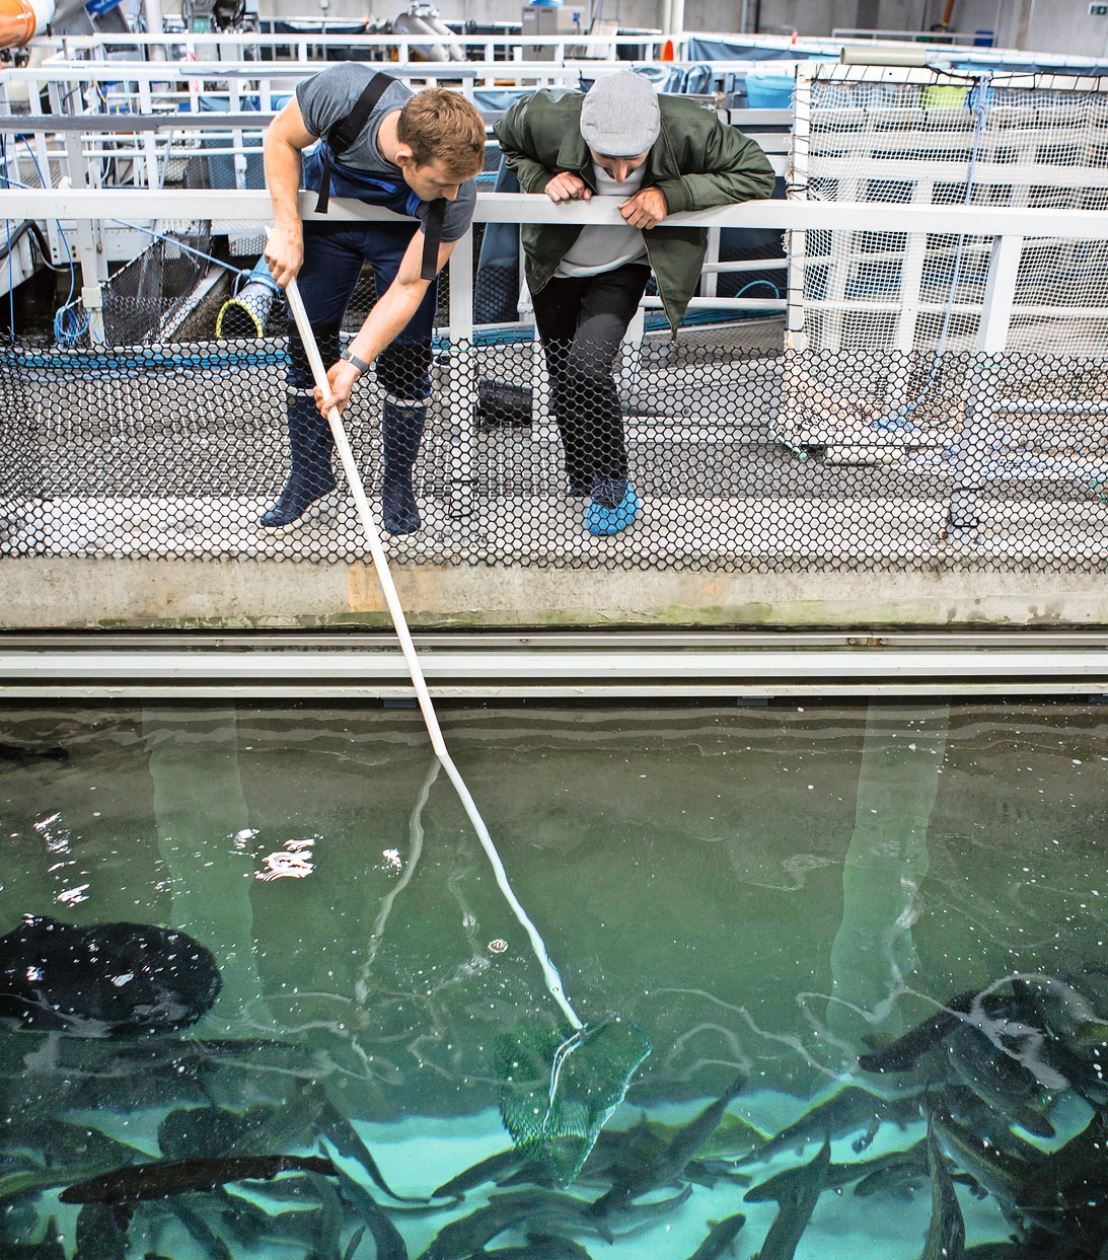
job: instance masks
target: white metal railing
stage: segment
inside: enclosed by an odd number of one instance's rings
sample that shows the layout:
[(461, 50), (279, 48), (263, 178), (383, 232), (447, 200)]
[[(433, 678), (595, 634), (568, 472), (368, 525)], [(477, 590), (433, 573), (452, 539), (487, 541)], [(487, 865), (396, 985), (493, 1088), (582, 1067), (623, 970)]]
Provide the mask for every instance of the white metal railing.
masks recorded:
[[(901, 29), (857, 28), (833, 28), (832, 38), (846, 42), (859, 40), (870, 41), (909, 42), (923, 44), (966, 46), (975, 46), (978, 32), (924, 31), (913, 31)], [(985, 48), (992, 45), (977, 45)]]
[[(1010, 319), (1022, 309), (1015, 300), (1015, 266), (1026, 238), (1053, 237), (1080, 240), (1104, 240), (1108, 232), (1103, 215), (1096, 211), (990, 207), (986, 206), (795, 202), (767, 200), (668, 216), (670, 226), (743, 227), (789, 231), (838, 230), (956, 235), (961, 233), (990, 238), (995, 242), (989, 271), (990, 301), (982, 315), (977, 349), (993, 353), (1004, 348)], [(271, 217), (271, 202), (265, 190), (93, 189), (0, 189), (0, 218), (58, 220), (91, 225), (96, 232), (107, 220), (217, 220), (221, 222), (266, 223)], [(484, 192), (478, 196), (475, 219), (479, 223), (566, 222), (589, 224), (620, 224), (616, 198), (595, 197), (589, 201), (555, 205), (543, 196)], [(329, 220), (368, 221), (394, 218), (389, 212), (355, 201), (332, 200)], [(472, 316), (465, 291), (454, 293), (458, 309), (452, 314), (451, 335), (462, 339), (473, 335)], [(304, 193), (301, 207), (305, 220), (314, 219), (314, 194)], [(766, 301), (749, 300), (741, 304), (764, 310)], [(459, 245), (453, 257), (456, 261), (468, 252)], [(912, 302), (917, 295), (904, 293), (902, 301)]]
[[(460, 49), (464, 57), (468, 49), (481, 48), (484, 61), (504, 66), (534, 58), (528, 55), (535, 47), (544, 50), (556, 65), (579, 59), (610, 59), (613, 47), (639, 51), (641, 60), (656, 61), (667, 39), (675, 44), (674, 53), (679, 59), (684, 46), (682, 39), (654, 30), (634, 34), (592, 35), (573, 32), (551, 35), (497, 34), (493, 35), (373, 33), (271, 32), (226, 31), (199, 34), (184, 32), (42, 36), (32, 42), (31, 46), (59, 50), (66, 59), (89, 53), (105, 53), (113, 49), (133, 48), (170, 54), (184, 47), (193, 55), (209, 52), (212, 60), (243, 60), (250, 50), (293, 50), (297, 61), (309, 62), (313, 51), (325, 52), (330, 48), (354, 48), (388, 62), (393, 55), (410, 56), (412, 50), (434, 45)], [(456, 67), (466, 62), (449, 62)]]

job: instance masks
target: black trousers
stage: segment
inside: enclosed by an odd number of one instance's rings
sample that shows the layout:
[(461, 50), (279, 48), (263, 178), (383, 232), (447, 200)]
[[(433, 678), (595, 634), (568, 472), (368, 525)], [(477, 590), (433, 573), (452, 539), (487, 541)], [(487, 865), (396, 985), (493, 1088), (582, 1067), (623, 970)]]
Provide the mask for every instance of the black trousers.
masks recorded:
[(626, 479), (628, 471), (621, 410), (612, 371), (614, 357), (643, 294), (651, 270), (644, 264), (632, 263), (595, 276), (551, 279), (541, 291), (532, 295), (535, 320), (546, 357), (552, 392), (552, 410), (564, 444), (566, 470), (572, 491), (590, 494), (596, 481)]

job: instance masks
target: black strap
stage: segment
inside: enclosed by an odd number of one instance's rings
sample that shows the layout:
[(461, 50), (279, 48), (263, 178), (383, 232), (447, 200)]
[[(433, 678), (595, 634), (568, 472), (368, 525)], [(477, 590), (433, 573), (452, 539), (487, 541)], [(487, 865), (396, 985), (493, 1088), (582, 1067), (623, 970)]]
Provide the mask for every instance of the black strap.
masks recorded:
[(338, 158), (353, 145), (366, 125), (373, 110), (386, 90), (395, 80), (388, 74), (377, 72), (373, 77), (356, 102), (350, 113), (331, 127), (324, 136), (321, 154), (321, 174), (315, 213), (326, 213), (329, 205), (330, 185), (330, 157), (332, 153)]
[(421, 280), (433, 280), (438, 273), (438, 255), (447, 203), (445, 198), (440, 198), (428, 203), (428, 211), (424, 227), (424, 240), (421, 267)]

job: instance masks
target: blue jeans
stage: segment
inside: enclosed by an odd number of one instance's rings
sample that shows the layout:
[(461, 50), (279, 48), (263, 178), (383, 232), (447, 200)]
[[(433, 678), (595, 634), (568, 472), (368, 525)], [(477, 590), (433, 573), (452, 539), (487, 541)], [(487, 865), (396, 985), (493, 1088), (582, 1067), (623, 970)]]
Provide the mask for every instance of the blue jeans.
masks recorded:
[[(364, 262), (371, 263), (378, 299), (394, 280), (409, 242), (419, 229), (415, 222), (359, 224), (309, 222), (304, 224), (304, 263), (296, 279), (325, 367), (333, 365), (339, 357), (339, 330)], [(288, 328), (287, 417), (293, 476), (303, 477), (312, 493), (322, 492), (334, 485), (331, 463), (333, 443), (329, 427), (316, 410), (311, 394), (314, 382), (303, 346), (290, 312)], [(431, 341), (437, 302), (437, 282), (432, 282), (410, 323), (376, 361), (377, 378), (389, 400), (421, 408), (430, 394)]]

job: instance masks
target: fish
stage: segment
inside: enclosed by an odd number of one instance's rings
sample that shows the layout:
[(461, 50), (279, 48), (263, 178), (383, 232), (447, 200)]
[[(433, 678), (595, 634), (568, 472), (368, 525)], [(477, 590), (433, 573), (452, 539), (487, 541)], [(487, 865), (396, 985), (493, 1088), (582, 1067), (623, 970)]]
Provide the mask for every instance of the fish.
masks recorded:
[(327, 1139), (341, 1155), (354, 1161), (363, 1167), (373, 1182), (383, 1194), (400, 1203), (428, 1204), (429, 1198), (404, 1196), (393, 1191), (381, 1173), (373, 1156), (348, 1118), (327, 1099), (319, 1109), (319, 1123)]
[[(767, 1143), (771, 1136), (735, 1112), (728, 1112), (723, 1117), (713, 1134), (706, 1141), (700, 1151), (701, 1158), (709, 1159), (718, 1157), (736, 1160), (748, 1155)], [(661, 1140), (670, 1141), (679, 1127), (649, 1119), (648, 1123), (651, 1133)]]
[(122, 1167), (66, 1187), (59, 1197), (62, 1202), (70, 1204), (99, 1203), (121, 1203), (161, 1198), (197, 1190), (209, 1190), (233, 1181), (258, 1179), (267, 1180), (285, 1171), (310, 1172), (336, 1176), (336, 1169), (330, 1160), (316, 1156), (269, 1155), (187, 1159), (178, 1161), (155, 1161)]
[(932, 1107), (929, 1118), (933, 1132), (956, 1164), (969, 1173), (1004, 1206), (1018, 1202), (1020, 1190), (1029, 1169), (1029, 1163), (958, 1123), (943, 1105)]
[(171, 1207), (172, 1214), (176, 1216), (208, 1260), (235, 1260), (226, 1242), (216, 1234), (204, 1220), (185, 1201), (175, 1200)]
[(830, 1164), (830, 1143), (826, 1138), (820, 1152), (802, 1171), (803, 1175), (794, 1182), (790, 1193), (782, 1196), (778, 1213), (755, 1260), (792, 1260), (801, 1238), (808, 1225), (817, 1202), (825, 1187), (827, 1174)]
[(599, 1217), (624, 1207), (637, 1197), (662, 1186), (681, 1176), (690, 1162), (714, 1132), (730, 1104), (746, 1085), (746, 1074), (739, 1074), (719, 1097), (707, 1106), (689, 1123), (678, 1130), (656, 1158), (633, 1169), (592, 1205), (589, 1214)]
[(513, 1147), (486, 1158), (471, 1166), (432, 1191), (430, 1198), (452, 1198), (460, 1201), (468, 1191), (489, 1181), (498, 1180), (503, 1176), (513, 1174), (529, 1162), (517, 1149)]
[(101, 1203), (88, 1203), (81, 1207), (76, 1224), (76, 1248), (74, 1260), (126, 1260), (128, 1213)]
[(957, 1077), (990, 1107), (1030, 1133), (1046, 1138), (1054, 1137), (1056, 1131), (1049, 1120), (1032, 1106), (1040, 1100), (1040, 1085), (1034, 1074), (974, 1025), (966, 1024), (951, 1034), (947, 1044), (947, 1057)]
[[(890, 1177), (894, 1172), (903, 1177), (906, 1170), (925, 1179), (927, 1174), (926, 1148), (922, 1141), (908, 1151), (892, 1152), (874, 1159), (850, 1163), (829, 1165), (825, 1183), (825, 1189), (837, 1189), (854, 1182), (873, 1181), (872, 1188), (862, 1191), (860, 1186), (854, 1190), (856, 1194), (876, 1193), (879, 1188), (886, 1188), (875, 1179)], [(744, 1196), (744, 1201), (753, 1203), (778, 1200), (794, 1192), (794, 1184), (806, 1173), (803, 1165), (786, 1169), (749, 1189)]]
[(167, 1114), (158, 1125), (157, 1140), (159, 1151), (164, 1159), (179, 1160), (190, 1158), (214, 1158), (227, 1154), (237, 1153), (236, 1148), (243, 1144), (270, 1113), (271, 1108), (267, 1106), (252, 1108), (241, 1114), (224, 1107), (209, 1106), (192, 1108), (178, 1108)]
[(490, 1260), (591, 1260), (590, 1254), (585, 1247), (571, 1239), (558, 1236), (533, 1233), (528, 1233), (526, 1245), (522, 1246), (503, 1248), (475, 1253), (475, 1257)]
[(70, 761), (70, 753), (61, 745), (45, 745), (16, 744), (6, 741), (0, 741), (0, 763), (7, 762), (19, 765), (25, 765), (44, 760), (65, 763)]
[(932, 1204), (929, 1226), (920, 1260), (964, 1260), (965, 1226), (960, 1206), (941, 1150), (936, 1139), (932, 1120), (929, 1116), (928, 1124), (927, 1145), (928, 1164), (931, 1176)]
[(402, 1235), (381, 1207), (367, 1190), (338, 1167), (336, 1171), (338, 1176), (337, 1191), (340, 1199), (360, 1214), (373, 1238), (376, 1250), (375, 1260), (408, 1260), (408, 1250)]
[(57, 1188), (71, 1182), (75, 1176), (80, 1177), (93, 1172), (91, 1167), (87, 1169), (59, 1168), (37, 1168), (17, 1169), (0, 1174), (0, 1206), (8, 1202)]
[(66, 1260), (66, 1251), (59, 1237), (55, 1220), (51, 1218), (48, 1223), (45, 1238), (40, 1243), (2, 1243), (4, 1260)]
[(78, 927), (44, 916), (26, 915), (17, 928), (0, 938), (0, 1021), (24, 1030), (57, 1031), (72, 1037), (120, 1037), (172, 1032), (193, 1025), (211, 1008), (221, 988), (221, 975), (210, 950), (184, 933), (146, 924), (120, 922)]
[(1108, 980), (1101, 974), (1063, 970), (1054, 976), (1038, 975), (1020, 977), (1040, 1019), (1051, 1033), (1080, 1055), (1108, 1048)]
[(737, 1161), (738, 1165), (767, 1160), (779, 1153), (790, 1150), (802, 1151), (809, 1143), (839, 1138), (863, 1128), (863, 1135), (852, 1144), (857, 1153), (870, 1145), (881, 1124), (887, 1121), (895, 1123), (902, 1129), (910, 1122), (918, 1118), (922, 1090), (889, 1098), (856, 1086), (846, 1086), (831, 1097), (813, 1107), (796, 1121), (779, 1132), (757, 1150)]
[(1029, 1164), (1037, 1162), (1042, 1156), (1041, 1149), (1023, 1138), (1010, 1127), (1006, 1118), (991, 1107), (974, 1091), (959, 1083), (950, 1083), (931, 1093), (930, 1097), (932, 1105), (937, 1103), (979, 1138)]
[(713, 1225), (706, 1239), (689, 1258), (689, 1260), (717, 1260), (731, 1244), (746, 1223), (745, 1215), (735, 1214)]
[(860, 1198), (885, 1193), (905, 1201), (912, 1201), (917, 1188), (928, 1180), (928, 1163), (926, 1143), (922, 1141), (906, 1151), (888, 1155), (870, 1162), (877, 1166), (856, 1183), (853, 1193)]
[(1042, 1216), (1051, 1213), (1065, 1214), (1077, 1211), (1077, 1200), (1087, 1201), (1093, 1197), (1092, 1191), (1108, 1189), (1108, 1120), (1103, 1112), (1096, 1112), (1083, 1130), (1058, 1149), (1025, 1169), (1021, 1183), (1015, 1193), (1015, 1200), (1022, 1209)]
[(366, 1226), (358, 1226), (352, 1235), (343, 1254), (343, 1260), (353, 1260), (360, 1246), (363, 1237), (366, 1231)]
[(479, 1252), (491, 1240), (510, 1227), (536, 1223), (567, 1223), (578, 1228), (596, 1229), (609, 1242), (612, 1234), (603, 1230), (588, 1213), (589, 1203), (567, 1194), (541, 1190), (523, 1190), (493, 1197), (487, 1205), (444, 1227), (422, 1254), (421, 1260), (461, 1260)]
[(910, 1071), (924, 1054), (936, 1047), (947, 1036), (965, 1022), (965, 1018), (978, 1006), (988, 1013), (998, 1013), (1007, 1000), (1000, 994), (969, 990), (952, 996), (941, 1009), (889, 1044), (859, 1056), (858, 1065), (864, 1071), (875, 1073), (901, 1073)]

